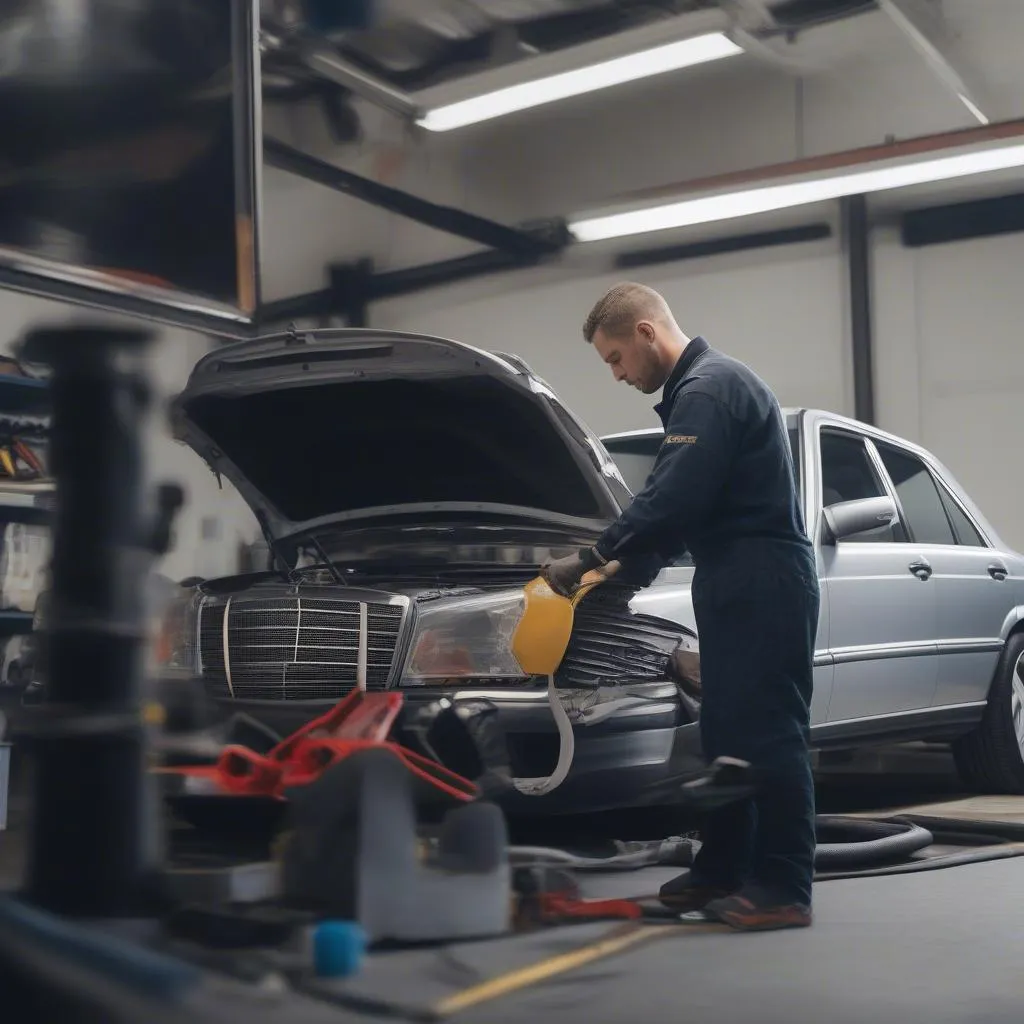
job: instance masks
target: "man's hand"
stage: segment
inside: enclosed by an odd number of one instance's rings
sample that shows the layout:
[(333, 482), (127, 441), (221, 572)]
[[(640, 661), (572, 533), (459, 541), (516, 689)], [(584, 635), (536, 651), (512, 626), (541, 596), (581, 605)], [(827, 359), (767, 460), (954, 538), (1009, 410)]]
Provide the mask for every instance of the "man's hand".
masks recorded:
[(546, 563), (541, 568), (541, 574), (553, 591), (568, 598), (579, 583), (586, 571), (581, 557), (578, 553)]
[(587, 572), (603, 564), (603, 560), (592, 550), (586, 550), (563, 558), (547, 562), (541, 568), (541, 574), (554, 592), (566, 597), (571, 595)]

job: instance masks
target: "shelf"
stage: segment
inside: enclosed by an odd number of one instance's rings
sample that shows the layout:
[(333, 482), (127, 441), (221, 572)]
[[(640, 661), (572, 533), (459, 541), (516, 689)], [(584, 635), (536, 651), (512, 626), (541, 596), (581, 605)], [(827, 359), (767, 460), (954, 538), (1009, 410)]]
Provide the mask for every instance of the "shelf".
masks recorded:
[(23, 508), (46, 508), (48, 502), (52, 502), (55, 491), (54, 482), (36, 483), (21, 482), (6, 480), (0, 480), (0, 509)]
[(31, 525), (51, 525), (53, 516), (53, 509), (36, 505), (15, 505), (0, 498), (0, 524), (19, 523)]
[(44, 416), (50, 412), (49, 382), (45, 380), (11, 375), (0, 374), (0, 414), (5, 415), (19, 414), (33, 416)]
[(23, 635), (31, 633), (32, 629), (34, 616), (32, 612), (26, 612), (16, 609), (0, 610), (0, 637), (7, 637), (15, 635)]

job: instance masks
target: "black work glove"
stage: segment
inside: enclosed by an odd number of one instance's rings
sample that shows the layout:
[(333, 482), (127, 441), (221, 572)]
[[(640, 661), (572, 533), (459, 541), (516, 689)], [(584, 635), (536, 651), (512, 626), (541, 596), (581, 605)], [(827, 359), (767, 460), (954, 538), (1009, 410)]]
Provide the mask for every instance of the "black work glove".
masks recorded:
[(545, 563), (541, 568), (541, 574), (554, 592), (566, 597), (570, 596), (587, 572), (604, 564), (604, 560), (591, 548)]

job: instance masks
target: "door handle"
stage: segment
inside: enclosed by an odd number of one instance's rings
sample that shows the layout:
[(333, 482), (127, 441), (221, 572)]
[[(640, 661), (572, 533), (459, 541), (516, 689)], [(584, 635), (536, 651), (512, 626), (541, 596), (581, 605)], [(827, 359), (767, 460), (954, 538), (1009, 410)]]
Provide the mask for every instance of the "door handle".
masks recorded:
[(1002, 581), (1006, 579), (1008, 575), (1008, 572), (1005, 566), (995, 563), (996, 564), (989, 565), (987, 569), (988, 574), (995, 580)]
[(918, 560), (911, 563), (908, 567), (909, 571), (920, 579), (925, 580), (929, 579), (933, 571), (930, 564), (922, 560)]

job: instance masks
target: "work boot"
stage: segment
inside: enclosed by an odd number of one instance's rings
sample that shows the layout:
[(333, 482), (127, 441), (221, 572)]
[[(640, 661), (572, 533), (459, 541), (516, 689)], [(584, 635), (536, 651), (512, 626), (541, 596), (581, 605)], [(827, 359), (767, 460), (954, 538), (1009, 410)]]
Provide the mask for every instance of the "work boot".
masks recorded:
[(703, 912), (708, 918), (722, 922), (737, 930), (744, 931), (762, 931), (811, 926), (813, 919), (811, 907), (805, 904), (781, 900), (764, 890), (751, 886), (729, 895), (711, 900), (703, 905)]
[(727, 888), (704, 885), (693, 879), (688, 871), (665, 883), (659, 891), (659, 900), (661, 904), (676, 913), (685, 914), (704, 909), (710, 902), (723, 899), (731, 895), (735, 890)]

